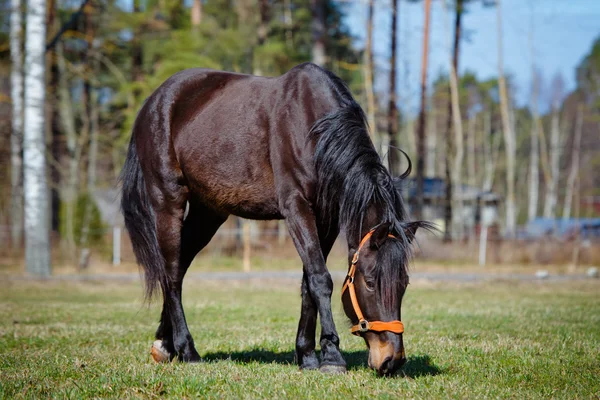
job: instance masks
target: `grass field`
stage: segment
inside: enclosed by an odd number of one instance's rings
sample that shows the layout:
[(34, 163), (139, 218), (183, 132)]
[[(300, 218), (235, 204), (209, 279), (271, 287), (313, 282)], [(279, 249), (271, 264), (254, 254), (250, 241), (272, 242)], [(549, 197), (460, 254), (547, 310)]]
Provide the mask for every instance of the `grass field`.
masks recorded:
[(0, 294), (0, 398), (166, 398), (399, 398), (600, 398), (600, 283), (532, 284), (510, 282), (472, 285), (444, 284), (416, 284), (409, 287), (403, 306), (403, 320), (407, 326), (404, 340), (409, 361), (400, 376), (380, 379), (366, 367), (367, 350), (361, 339), (351, 336), (337, 296), (333, 306), (349, 370), (345, 376), (332, 376), (313, 371), (301, 371), (292, 363), (295, 332), (299, 308), (299, 287), (288, 283), (187, 282), (184, 298), (188, 321), (199, 351), (206, 361), (195, 366), (176, 363), (157, 365), (150, 360), (149, 352), (159, 313), (158, 305), (143, 306), (140, 284), (18, 283), (4, 284)]

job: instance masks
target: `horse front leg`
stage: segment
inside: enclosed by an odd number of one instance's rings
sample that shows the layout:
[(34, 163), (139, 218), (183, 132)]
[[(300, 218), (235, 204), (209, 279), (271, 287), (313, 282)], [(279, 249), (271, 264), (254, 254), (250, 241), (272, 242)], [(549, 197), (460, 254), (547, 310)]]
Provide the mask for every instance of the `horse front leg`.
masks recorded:
[(284, 212), (289, 231), (302, 261), (304, 270), (302, 297), (302, 311), (298, 331), (296, 347), (296, 358), (301, 368), (316, 368), (316, 357), (314, 353), (314, 338), (316, 326), (316, 309), (320, 318), (322, 328), (320, 337), (321, 355), (320, 369), (325, 372), (346, 372), (346, 364), (339, 349), (339, 339), (333, 318), (331, 307), (331, 297), (333, 289), (333, 282), (325, 264), (326, 255), (323, 251), (318, 232), (315, 216), (308, 202), (299, 196), (285, 203)]
[[(315, 350), (316, 343), (315, 339), (318, 309), (308, 289), (308, 281), (306, 272), (304, 272), (301, 287), (301, 295), (302, 299), (301, 312), (296, 339), (296, 346), (295, 359), (301, 369), (318, 369), (319, 363)], [(306, 267), (302, 268), (306, 271)]]
[[(304, 272), (302, 280), (301, 292), (302, 300), (301, 313), (296, 340), (296, 352), (295, 354), (296, 360), (301, 369), (315, 369), (319, 367), (319, 362), (316, 355), (315, 348), (315, 340), (318, 310), (316, 305), (308, 288), (308, 281), (306, 272)], [(324, 260), (326, 261), (329, 253), (338, 235), (338, 230), (332, 227), (328, 228), (319, 229), (319, 239)], [(307, 268), (303, 267), (303, 271)]]

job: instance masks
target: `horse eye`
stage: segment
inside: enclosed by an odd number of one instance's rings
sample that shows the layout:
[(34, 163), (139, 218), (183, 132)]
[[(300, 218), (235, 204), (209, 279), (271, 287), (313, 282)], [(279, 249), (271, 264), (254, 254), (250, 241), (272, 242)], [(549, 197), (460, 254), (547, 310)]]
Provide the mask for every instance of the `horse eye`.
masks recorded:
[(375, 282), (372, 280), (365, 280), (365, 285), (367, 290), (372, 291), (376, 290), (375, 289)]

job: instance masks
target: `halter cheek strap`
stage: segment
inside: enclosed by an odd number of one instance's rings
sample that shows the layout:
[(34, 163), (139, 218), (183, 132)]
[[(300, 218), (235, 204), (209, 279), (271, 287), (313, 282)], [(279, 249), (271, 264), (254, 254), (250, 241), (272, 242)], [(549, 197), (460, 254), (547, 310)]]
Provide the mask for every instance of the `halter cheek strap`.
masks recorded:
[[(354, 277), (356, 270), (356, 266), (359, 260), (359, 255), (362, 248), (374, 233), (375, 229), (371, 229), (362, 239), (357, 250), (354, 255), (349, 271), (342, 289), (342, 297), (347, 289), (349, 292), (352, 305), (359, 322), (351, 328), (351, 333), (358, 336), (362, 333), (369, 331), (382, 332), (387, 331), (399, 334), (404, 332), (404, 327), (402, 321), (396, 320), (387, 322), (377, 321), (367, 321), (363, 315), (357, 299), (354, 283)], [(390, 234), (387, 237), (395, 238), (396, 237)]]

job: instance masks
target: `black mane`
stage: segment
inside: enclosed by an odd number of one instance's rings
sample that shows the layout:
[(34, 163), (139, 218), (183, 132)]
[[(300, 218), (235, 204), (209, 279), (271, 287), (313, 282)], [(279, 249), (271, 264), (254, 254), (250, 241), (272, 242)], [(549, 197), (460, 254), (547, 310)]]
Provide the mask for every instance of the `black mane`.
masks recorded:
[(408, 217), (399, 189), (399, 178), (394, 179), (383, 164), (370, 139), (365, 114), (340, 79), (330, 73), (330, 83), (341, 98), (340, 108), (317, 121), (311, 129), (311, 135), (317, 139), (315, 154), (315, 164), (317, 175), (317, 203), (320, 217), (327, 226), (337, 223), (345, 233), (348, 240), (360, 241), (363, 228), (363, 221), (369, 206), (375, 204), (382, 216), (380, 223), (389, 223), (391, 232), (398, 240), (389, 239), (380, 250), (378, 256), (378, 280), (380, 284), (381, 294), (386, 300), (394, 301), (396, 297), (393, 293), (401, 286), (405, 287), (408, 282), (407, 268), (411, 253), (412, 234), (417, 226), (429, 227), (426, 222), (407, 222)]

